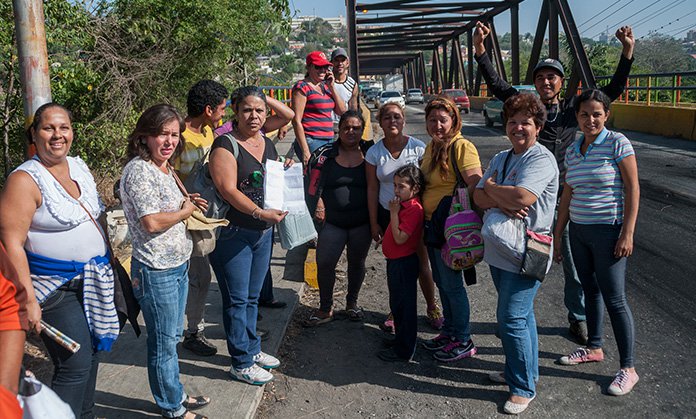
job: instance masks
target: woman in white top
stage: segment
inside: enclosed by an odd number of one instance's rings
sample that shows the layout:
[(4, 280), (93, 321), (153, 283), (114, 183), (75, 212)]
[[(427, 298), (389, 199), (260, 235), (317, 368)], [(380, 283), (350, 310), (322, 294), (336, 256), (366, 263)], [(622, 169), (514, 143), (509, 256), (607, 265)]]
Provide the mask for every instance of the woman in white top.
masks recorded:
[(17, 271), (19, 279), (27, 293), (26, 307), (30, 329), (38, 333), (42, 330), (41, 321), (48, 323), (79, 343), (81, 347), (75, 354), (42, 335), (55, 368), (51, 386), (61, 399), (70, 405), (76, 417), (93, 417), (94, 395), (99, 358), (97, 352), (110, 349), (120, 331), (113, 298), (113, 275), (102, 230), (94, 221), (102, 214), (104, 207), (98, 195), (95, 182), (87, 166), (80, 158), (68, 156), (73, 140), (72, 119), (69, 111), (61, 105), (49, 103), (38, 108), (28, 132), (29, 142), (36, 147), (36, 156), (20, 165), (8, 178), (0, 200), (0, 237)]
[[(395, 103), (388, 103), (380, 108), (377, 115), (377, 120), (384, 133), (384, 138), (369, 149), (365, 157), (368, 186), (368, 205), (372, 237), (375, 242), (380, 243), (390, 219), (389, 202), (394, 196), (393, 175), (399, 168), (409, 164), (419, 165), (425, 151), (425, 143), (413, 137), (405, 135), (403, 131), (405, 124), (405, 115), (401, 106)], [(430, 325), (437, 330), (441, 329), (444, 319), (435, 297), (435, 287), (425, 247), (422, 243), (418, 251), (420, 263), (419, 283), (427, 304), (427, 318)], [(383, 329), (393, 332), (393, 320), (390, 313), (388, 319), (384, 322)]]
[(170, 163), (183, 151), (183, 144), (179, 136), (185, 127), (184, 121), (176, 109), (170, 105), (160, 104), (147, 109), (140, 117), (128, 140), (127, 156), (129, 160), (124, 169), (120, 185), (121, 197), (132, 240), (131, 280), (135, 297), (140, 304), (148, 333), (147, 342), (147, 365), (150, 388), (163, 417), (170, 418), (200, 419), (205, 418), (189, 411), (209, 404), (210, 399), (206, 397), (189, 397), (184, 391), (179, 376), (178, 356), (176, 346), (182, 337), (184, 312), (188, 291), (188, 263), (192, 250), (192, 240), (183, 221), (193, 213), (196, 205), (205, 207), (207, 203), (196, 194), (185, 197), (177, 185)]

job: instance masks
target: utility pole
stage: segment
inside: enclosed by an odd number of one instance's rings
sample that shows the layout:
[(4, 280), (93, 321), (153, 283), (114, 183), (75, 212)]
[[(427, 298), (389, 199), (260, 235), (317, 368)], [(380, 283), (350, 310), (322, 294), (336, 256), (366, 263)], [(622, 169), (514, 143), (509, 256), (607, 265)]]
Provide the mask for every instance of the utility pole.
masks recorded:
[(15, 20), (15, 25), (23, 98), (23, 106), (26, 127), (30, 125), (36, 109), (42, 105), (51, 101), (51, 93), (44, 20), (43, 4), (42, 0), (13, 0), (13, 5)]
[(348, 32), (348, 41), (350, 65), (350, 74), (354, 79), (359, 81), (359, 68), (358, 55), (357, 40), (356, 17), (356, 4), (355, 0), (346, 0), (346, 20)]

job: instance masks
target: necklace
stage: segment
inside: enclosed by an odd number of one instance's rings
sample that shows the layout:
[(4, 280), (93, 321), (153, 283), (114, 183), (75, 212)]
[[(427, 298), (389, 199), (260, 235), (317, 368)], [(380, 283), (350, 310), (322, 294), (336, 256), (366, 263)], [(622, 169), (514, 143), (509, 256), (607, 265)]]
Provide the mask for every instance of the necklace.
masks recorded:
[(548, 119), (548, 117), (546, 122), (550, 123), (555, 122), (558, 117), (559, 113), (560, 113), (557, 108), (557, 104), (555, 103), (554, 102), (547, 110), (547, 115), (551, 114), (551, 110), (555, 108), (556, 108), (555, 112), (554, 113), (554, 118), (552, 119)]

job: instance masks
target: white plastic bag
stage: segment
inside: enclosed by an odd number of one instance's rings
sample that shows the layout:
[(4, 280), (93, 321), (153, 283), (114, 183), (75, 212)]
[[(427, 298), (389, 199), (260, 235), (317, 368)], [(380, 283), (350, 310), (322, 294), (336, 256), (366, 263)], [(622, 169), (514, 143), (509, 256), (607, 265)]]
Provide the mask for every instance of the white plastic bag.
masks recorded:
[(497, 208), (493, 208), (486, 211), (483, 218), (483, 226), (481, 232), (485, 242), (484, 255), (487, 247), (495, 247), (499, 254), (505, 257), (517, 266), (521, 266), (525, 250), (525, 229), (522, 220), (510, 218)]
[(74, 419), (75, 417), (70, 406), (66, 403), (50, 388), (36, 379), (35, 377), (28, 375), (23, 377), (20, 386), (20, 393), (17, 397), (23, 409), (23, 419)]

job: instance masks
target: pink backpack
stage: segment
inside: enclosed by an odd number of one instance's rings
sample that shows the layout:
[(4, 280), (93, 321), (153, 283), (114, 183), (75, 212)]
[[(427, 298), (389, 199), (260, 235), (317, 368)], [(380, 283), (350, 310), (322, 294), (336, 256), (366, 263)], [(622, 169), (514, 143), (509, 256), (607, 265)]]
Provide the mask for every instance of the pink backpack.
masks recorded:
[(456, 188), (456, 193), (453, 197), (449, 215), (445, 222), (445, 228), (444, 232), (445, 242), (441, 249), (441, 256), (447, 266), (454, 270), (462, 270), (470, 268), (483, 260), (484, 250), (484, 244), (481, 232), (482, 221), (478, 214), (472, 210), (469, 201), (468, 189), (464, 187)]

